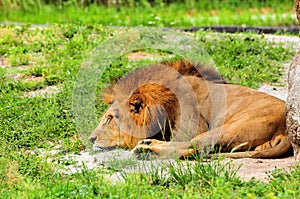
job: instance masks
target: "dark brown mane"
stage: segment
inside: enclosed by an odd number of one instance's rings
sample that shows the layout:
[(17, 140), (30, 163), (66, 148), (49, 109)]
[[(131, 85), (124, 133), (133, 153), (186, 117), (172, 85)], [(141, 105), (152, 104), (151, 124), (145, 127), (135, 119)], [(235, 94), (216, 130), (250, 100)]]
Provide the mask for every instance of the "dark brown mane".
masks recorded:
[(203, 78), (208, 81), (211, 81), (215, 83), (220, 83), (227, 84), (227, 82), (218, 72), (214, 67), (205, 65), (206, 64), (200, 63), (195, 63), (197, 64), (184, 60), (176, 60), (174, 61), (166, 61), (161, 63), (161, 64), (166, 65), (176, 70), (181, 74), (187, 76), (196, 76), (202, 78)]
[[(157, 82), (163, 83), (164, 82), (170, 82), (169, 80), (175, 79), (179, 78), (180, 74), (184, 76), (194, 76), (205, 79), (206, 81), (210, 81), (219, 84), (227, 84), (226, 80), (222, 77), (214, 67), (210, 67), (200, 63), (195, 64), (191, 62), (184, 60), (174, 60), (170, 61), (166, 61), (159, 63), (159, 64), (144, 68), (139, 68), (135, 70), (119, 80), (117, 84), (121, 84), (126, 83), (123, 85), (121, 90), (126, 86), (126, 91), (130, 90), (134, 87), (143, 85), (144, 83)], [(112, 93), (113, 89), (116, 84), (112, 84), (112, 85), (108, 87), (104, 93), (104, 102), (108, 104), (112, 103)], [(170, 77), (170, 69), (167, 68), (169, 67), (179, 72), (177, 76), (174, 72)], [(164, 69), (160, 67), (155, 66), (169, 66)], [(160, 72), (156, 71), (159, 70)]]

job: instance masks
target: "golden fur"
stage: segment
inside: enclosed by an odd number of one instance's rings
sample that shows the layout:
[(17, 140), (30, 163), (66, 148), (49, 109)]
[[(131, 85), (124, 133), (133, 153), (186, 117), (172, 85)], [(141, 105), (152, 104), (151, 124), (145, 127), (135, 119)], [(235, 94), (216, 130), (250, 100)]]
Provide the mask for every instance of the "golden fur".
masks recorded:
[(133, 152), (138, 156), (145, 151), (152, 152), (159, 156), (166, 157), (174, 156), (182, 158), (189, 156), (195, 153), (218, 148), (224, 156), (235, 158), (249, 157), (256, 158), (271, 158), (283, 156), (292, 148), (287, 136), (285, 122), (285, 103), (281, 100), (256, 90), (241, 86), (228, 84), (213, 68), (208, 68), (200, 64), (194, 64), (184, 61), (174, 61), (135, 70), (124, 77), (106, 93), (106, 102), (110, 105), (101, 118), (100, 123), (96, 130), (91, 134), (90, 139), (94, 144), (94, 148), (103, 149), (112, 148), (117, 146), (133, 148)]

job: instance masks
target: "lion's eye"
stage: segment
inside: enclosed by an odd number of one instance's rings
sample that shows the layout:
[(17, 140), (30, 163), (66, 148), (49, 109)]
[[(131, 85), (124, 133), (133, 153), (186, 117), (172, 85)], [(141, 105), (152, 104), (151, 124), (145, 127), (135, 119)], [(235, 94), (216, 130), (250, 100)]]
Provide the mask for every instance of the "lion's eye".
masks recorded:
[(111, 119), (112, 121), (113, 116), (109, 115), (110, 116), (107, 116), (105, 121), (104, 124), (106, 124), (110, 123)]

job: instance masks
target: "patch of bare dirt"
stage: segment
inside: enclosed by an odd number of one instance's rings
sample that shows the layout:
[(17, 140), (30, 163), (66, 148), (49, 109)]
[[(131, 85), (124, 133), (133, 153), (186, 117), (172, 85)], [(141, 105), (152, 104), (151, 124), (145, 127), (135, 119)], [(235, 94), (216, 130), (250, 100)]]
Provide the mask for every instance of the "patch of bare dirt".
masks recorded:
[(146, 59), (154, 59), (160, 56), (160, 54), (159, 53), (155, 53), (151, 54), (146, 52), (132, 52), (130, 53), (129, 53), (127, 57), (128, 57), (128, 59), (133, 61), (137, 60)]
[(299, 40), (300, 41), (299, 37), (295, 36), (288, 36), (272, 35), (265, 35), (265, 37), (268, 41), (276, 43), (283, 43), (284, 45), (284, 47), (288, 47), (289, 49), (291, 47), (295, 49), (296, 50), (298, 50), (300, 46)]
[(0, 56), (0, 67), (5, 68), (9, 67), (8, 66), (8, 64), (4, 59), (4, 58)]
[(35, 81), (36, 82), (43, 81), (44, 78), (40, 76), (36, 77), (37, 76), (29, 76), (27, 77), (23, 80), (28, 81)]
[(16, 73), (12, 74), (6, 75), (6, 78), (10, 79), (14, 79), (15, 81), (19, 80), (23, 78), (24, 74), (19, 73)]
[(37, 90), (28, 92), (22, 95), (22, 97), (27, 97), (31, 98), (39, 96), (42, 96), (54, 94), (59, 92), (60, 90), (61, 89), (57, 86), (53, 85), (54, 86), (49, 86), (42, 89)]
[(268, 93), (268, 94), (278, 98), (282, 100), (286, 101), (288, 93), (287, 88), (288, 87), (284, 87), (268, 85), (264, 84), (265, 85), (261, 85), (261, 87), (257, 90), (259, 90), (263, 92)]
[(237, 159), (232, 160), (232, 164), (236, 165), (237, 166), (241, 166), (237, 173), (238, 176), (246, 181), (247, 181), (253, 178), (260, 181), (267, 182), (270, 178), (273, 171), (277, 169), (282, 171), (285, 172), (289, 172), (295, 165), (295, 158), (293, 157), (285, 157), (287, 158), (273, 159), (253, 159), (249, 158)]

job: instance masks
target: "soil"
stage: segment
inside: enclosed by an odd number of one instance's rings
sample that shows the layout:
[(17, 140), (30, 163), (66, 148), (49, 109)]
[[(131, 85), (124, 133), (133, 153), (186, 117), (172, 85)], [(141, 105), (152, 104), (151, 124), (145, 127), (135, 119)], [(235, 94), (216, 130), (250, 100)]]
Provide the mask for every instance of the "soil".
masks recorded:
[[(59, 86), (58, 86), (52, 85), (54, 86), (49, 86), (42, 89), (31, 91), (26, 93), (21, 96), (24, 97), (28, 97), (32, 98), (37, 96), (41, 96), (50, 95), (57, 93), (61, 90)], [(39, 77), (37, 77), (36, 80), (38, 80), (37, 78)], [(42, 79), (42, 77), (39, 78)]]
[[(158, 159), (150, 161), (142, 161), (136, 160), (128, 150), (117, 149), (106, 152), (101, 152), (92, 155), (87, 152), (82, 152), (81, 155), (74, 155), (67, 157), (77, 161), (77, 165), (85, 164), (87, 168), (92, 168), (96, 166), (102, 166), (108, 169), (112, 167), (114, 168), (119, 166), (118, 170), (107, 176), (113, 181), (118, 180), (122, 180), (121, 173), (124, 172), (144, 172), (148, 171), (152, 168), (160, 167), (174, 161), (173, 159), (163, 160)], [(237, 159), (225, 159), (224, 162), (231, 161), (232, 165), (238, 169), (237, 174), (243, 180), (247, 181), (253, 178), (265, 182), (269, 180), (272, 176), (272, 172), (282, 170), (288, 172), (295, 164), (295, 160), (293, 156), (277, 159), (253, 159), (249, 158)], [(282, 86), (268, 85), (263, 85), (258, 89), (283, 100), (286, 100), (287, 96), (287, 75), (284, 75), (280, 84)], [(266, 36), (265, 37), (272, 42), (285, 42), (286, 47), (291, 47), (295, 49), (299, 49), (298, 37), (286, 36)], [(65, 172), (73, 172), (78, 171), (78, 169), (71, 166)], [(289, 64), (284, 65), (285, 74), (287, 74)]]

